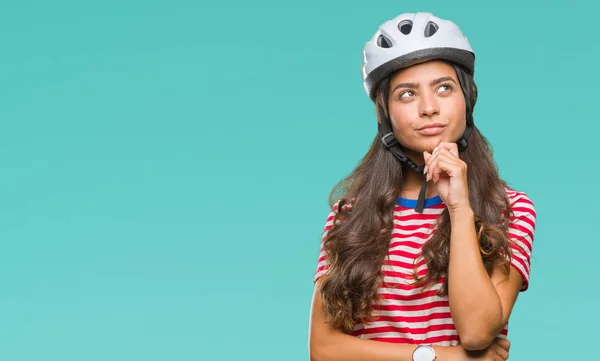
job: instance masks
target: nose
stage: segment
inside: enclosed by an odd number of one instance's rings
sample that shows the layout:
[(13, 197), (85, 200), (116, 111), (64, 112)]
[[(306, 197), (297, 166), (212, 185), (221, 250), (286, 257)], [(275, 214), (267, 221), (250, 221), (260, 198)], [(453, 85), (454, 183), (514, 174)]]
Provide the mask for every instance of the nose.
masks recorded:
[(423, 94), (420, 98), (420, 116), (426, 116), (431, 117), (434, 115), (439, 114), (439, 105), (434, 95), (430, 94)]

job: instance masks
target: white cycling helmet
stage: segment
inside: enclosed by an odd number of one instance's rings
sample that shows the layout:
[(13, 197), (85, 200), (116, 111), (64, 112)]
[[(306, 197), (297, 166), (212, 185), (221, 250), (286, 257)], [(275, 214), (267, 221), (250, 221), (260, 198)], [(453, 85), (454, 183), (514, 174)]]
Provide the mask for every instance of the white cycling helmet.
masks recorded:
[(472, 76), (474, 72), (475, 55), (467, 39), (456, 24), (448, 20), (441, 19), (427, 12), (418, 12), (416, 13), (404, 13), (380, 25), (377, 31), (369, 41), (364, 45), (362, 70), (363, 74), (364, 88), (369, 97), (374, 100), (377, 87), (382, 80), (395, 70), (434, 59), (444, 59), (462, 65)]

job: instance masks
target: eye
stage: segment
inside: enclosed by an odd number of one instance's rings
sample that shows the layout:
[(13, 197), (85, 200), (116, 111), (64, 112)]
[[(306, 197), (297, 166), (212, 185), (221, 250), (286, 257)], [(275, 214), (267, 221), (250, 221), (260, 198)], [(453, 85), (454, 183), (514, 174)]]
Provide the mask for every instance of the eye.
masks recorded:
[(408, 90), (401, 92), (399, 95), (399, 99), (408, 99), (410, 97), (414, 96), (415, 94), (414, 92), (410, 90)]
[(438, 92), (445, 93), (447, 93), (453, 90), (453, 88), (451, 84), (445, 83), (447, 84), (443, 84), (438, 87)]

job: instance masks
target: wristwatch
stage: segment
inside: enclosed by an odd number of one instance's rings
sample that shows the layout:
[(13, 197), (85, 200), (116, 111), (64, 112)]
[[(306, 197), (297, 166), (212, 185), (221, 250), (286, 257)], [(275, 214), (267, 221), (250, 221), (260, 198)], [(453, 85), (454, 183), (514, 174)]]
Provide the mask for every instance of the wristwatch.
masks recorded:
[(419, 345), (414, 351), (412, 357), (413, 361), (434, 361), (436, 358), (436, 354), (432, 346), (430, 345)]

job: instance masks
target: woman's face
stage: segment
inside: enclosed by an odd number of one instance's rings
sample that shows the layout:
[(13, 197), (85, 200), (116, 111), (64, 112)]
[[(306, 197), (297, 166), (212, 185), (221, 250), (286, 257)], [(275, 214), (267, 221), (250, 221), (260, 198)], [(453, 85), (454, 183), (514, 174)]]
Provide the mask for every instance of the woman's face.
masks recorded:
[(419, 159), (425, 150), (430, 152), (441, 142), (456, 142), (463, 133), (466, 126), (466, 113), (464, 96), (454, 68), (443, 61), (431, 61), (415, 65), (399, 71), (390, 78), (388, 103), (390, 116), (396, 138), (407, 150), (408, 155)]

